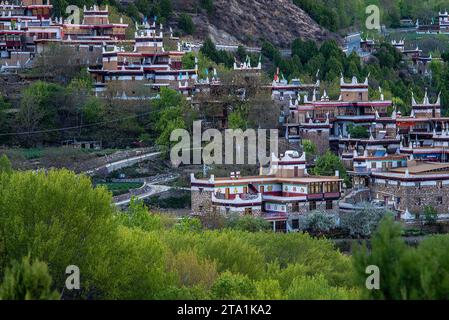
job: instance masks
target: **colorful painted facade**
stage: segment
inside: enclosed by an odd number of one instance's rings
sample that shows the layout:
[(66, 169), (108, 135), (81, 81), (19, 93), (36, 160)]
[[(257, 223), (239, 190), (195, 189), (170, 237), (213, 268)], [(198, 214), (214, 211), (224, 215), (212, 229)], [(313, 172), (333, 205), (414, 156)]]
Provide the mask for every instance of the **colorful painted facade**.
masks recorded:
[(305, 153), (301, 156), (295, 151), (288, 151), (279, 158), (273, 155), (266, 175), (262, 169), (259, 176), (243, 177), (238, 173), (231, 173), (230, 178), (216, 178), (212, 176), (208, 178), (198, 179), (191, 175), (192, 212), (196, 215), (205, 215), (213, 212), (228, 215), (234, 213), (260, 216), (271, 222), (275, 231), (290, 231), (298, 228), (299, 217), (315, 210), (325, 210), (333, 212), (337, 209), (339, 200), (341, 196), (341, 186), (342, 182), (337, 171), (335, 176), (324, 177), (311, 175), (307, 173)]

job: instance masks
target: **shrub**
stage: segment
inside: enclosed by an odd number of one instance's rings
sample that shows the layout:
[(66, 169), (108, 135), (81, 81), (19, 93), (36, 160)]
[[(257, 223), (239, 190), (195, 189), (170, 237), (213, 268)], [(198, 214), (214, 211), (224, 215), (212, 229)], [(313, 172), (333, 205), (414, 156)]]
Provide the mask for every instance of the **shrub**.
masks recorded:
[(212, 293), (214, 298), (223, 300), (234, 299), (240, 300), (245, 299), (249, 299), (255, 295), (256, 291), (256, 287), (254, 284), (247, 276), (239, 274), (234, 274), (230, 272), (225, 272), (221, 274), (212, 287)]
[(243, 231), (254, 232), (265, 231), (270, 229), (270, 223), (264, 219), (260, 217), (248, 216), (250, 215), (241, 216), (232, 216), (228, 219), (227, 224), (227, 228)]
[(354, 210), (348, 213), (341, 214), (341, 227), (348, 229), (351, 235), (355, 236), (359, 236), (366, 237), (371, 235), (376, 229), (379, 223), (384, 216), (387, 215), (387, 211), (383, 208), (376, 207), (369, 203), (364, 203), (358, 204), (359, 209)]
[(309, 230), (313, 232), (326, 232), (337, 227), (336, 219), (335, 215), (324, 212), (319, 211), (315, 211), (301, 217), (300, 221), (300, 225), (302, 229)]
[(31, 262), (29, 256), (25, 256), (21, 262), (14, 261), (11, 267), (6, 270), (3, 282), (0, 286), (0, 300), (55, 300), (59, 298), (58, 292), (51, 290), (52, 279), (48, 270), (47, 264), (36, 260)]

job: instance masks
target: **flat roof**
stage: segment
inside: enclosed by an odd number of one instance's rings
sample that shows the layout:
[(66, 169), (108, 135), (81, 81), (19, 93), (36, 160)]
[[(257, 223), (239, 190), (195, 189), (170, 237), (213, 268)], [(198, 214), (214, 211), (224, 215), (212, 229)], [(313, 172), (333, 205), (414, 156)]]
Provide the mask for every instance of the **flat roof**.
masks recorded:
[(409, 174), (421, 174), (426, 173), (437, 170), (440, 171), (449, 171), (449, 163), (440, 163), (426, 162), (422, 162), (414, 165), (411, 165), (407, 167), (395, 168), (388, 170), (391, 172), (400, 173), (404, 173), (408, 170)]

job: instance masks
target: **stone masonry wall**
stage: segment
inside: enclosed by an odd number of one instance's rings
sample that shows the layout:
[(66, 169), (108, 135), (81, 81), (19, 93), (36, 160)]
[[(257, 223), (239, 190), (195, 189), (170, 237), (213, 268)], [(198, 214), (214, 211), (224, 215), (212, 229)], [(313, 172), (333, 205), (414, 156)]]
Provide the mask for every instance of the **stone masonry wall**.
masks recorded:
[(211, 191), (204, 191), (192, 190), (191, 193), (191, 208), (193, 213), (202, 215), (203, 214), (212, 212), (212, 195)]
[(410, 187), (389, 185), (385, 186), (384, 184), (375, 184), (371, 187), (372, 199), (376, 199), (376, 195), (379, 195), (379, 199), (383, 200), (385, 196), (394, 194), (395, 198), (400, 197), (400, 202), (398, 207), (400, 210), (404, 210), (408, 209), (410, 213), (416, 214), (423, 213), (425, 207), (429, 205), (435, 208), (439, 214), (449, 213), (449, 186), (442, 186), (441, 188), (434, 186)]

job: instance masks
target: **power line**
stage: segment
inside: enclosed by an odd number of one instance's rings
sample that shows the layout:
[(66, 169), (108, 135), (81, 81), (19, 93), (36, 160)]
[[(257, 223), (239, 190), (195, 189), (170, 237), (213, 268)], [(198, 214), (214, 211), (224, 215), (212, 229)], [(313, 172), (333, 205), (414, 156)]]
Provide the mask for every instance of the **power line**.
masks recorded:
[(6, 136), (23, 135), (27, 135), (43, 133), (57, 132), (60, 131), (71, 130), (89, 127), (105, 124), (111, 123), (118, 122), (129, 119), (136, 118), (150, 114), (154, 112), (155, 111), (151, 111), (147, 112), (136, 115), (121, 118), (105, 121), (99, 122), (83, 125), (67, 127), (51, 129), (42, 130), (25, 132), (7, 133), (0, 133), (0, 136)]

